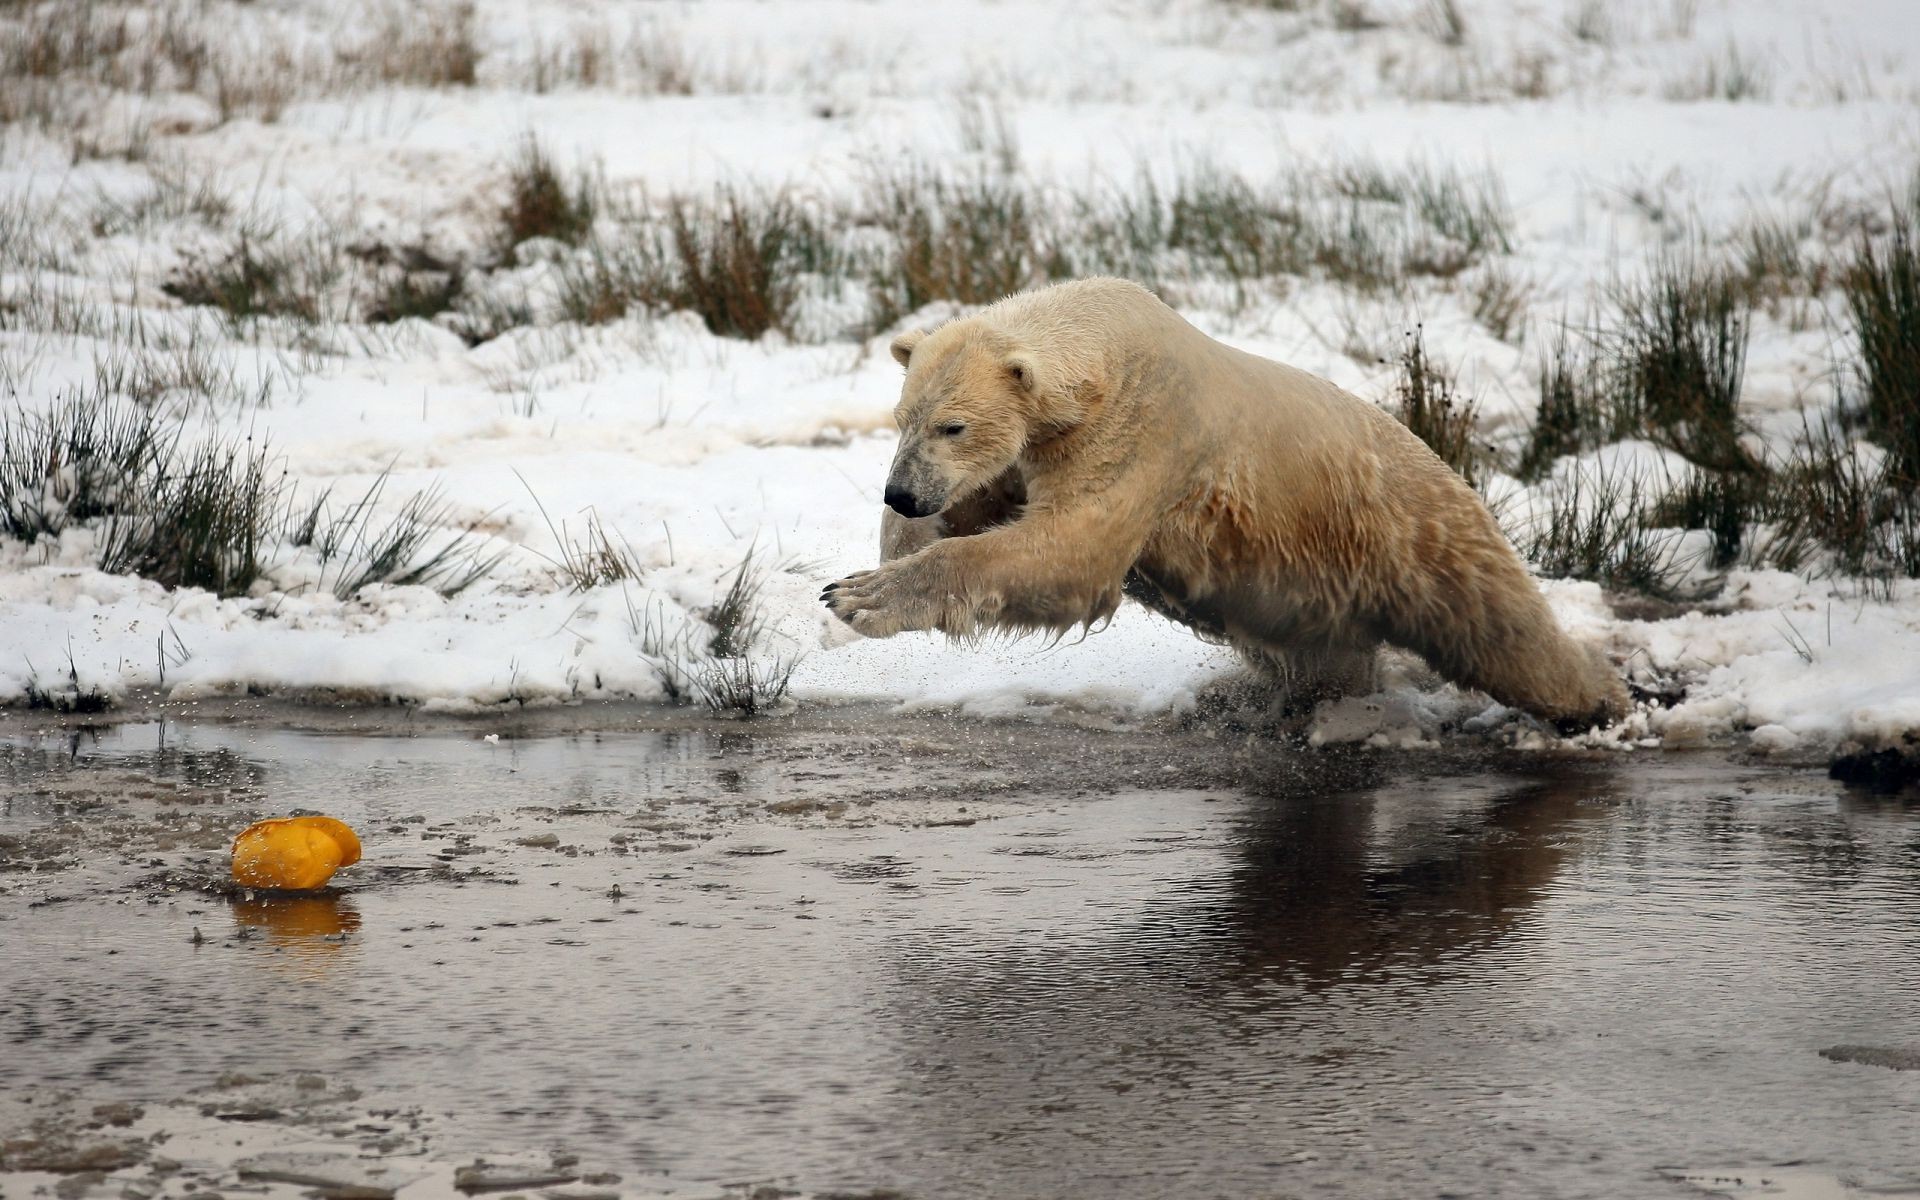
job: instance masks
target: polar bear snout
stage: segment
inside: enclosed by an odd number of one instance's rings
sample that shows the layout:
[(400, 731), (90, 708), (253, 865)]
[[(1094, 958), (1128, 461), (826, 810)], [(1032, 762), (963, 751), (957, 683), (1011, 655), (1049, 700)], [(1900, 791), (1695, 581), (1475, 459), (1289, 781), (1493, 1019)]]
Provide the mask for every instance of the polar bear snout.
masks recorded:
[(939, 510), (934, 507), (925, 506), (919, 497), (905, 487), (889, 482), (884, 491), (884, 502), (891, 509), (902, 516), (910, 518), (920, 518), (932, 515)]
[(930, 460), (923, 442), (909, 437), (897, 452), (887, 477), (883, 494), (884, 503), (896, 513), (909, 518), (921, 518), (933, 515), (944, 508), (951, 494), (950, 482), (940, 465)]

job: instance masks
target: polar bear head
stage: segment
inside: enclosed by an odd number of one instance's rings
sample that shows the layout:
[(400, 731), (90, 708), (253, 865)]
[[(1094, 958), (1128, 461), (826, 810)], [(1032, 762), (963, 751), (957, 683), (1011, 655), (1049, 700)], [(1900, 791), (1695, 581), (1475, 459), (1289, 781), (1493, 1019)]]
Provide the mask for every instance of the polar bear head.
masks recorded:
[(1061, 424), (1050, 399), (1043, 358), (1005, 334), (976, 320), (961, 320), (929, 333), (914, 329), (892, 342), (892, 354), (908, 371), (894, 416), (902, 437), (885, 485), (884, 502), (901, 516), (930, 517), (1009, 473), (1039, 431)]

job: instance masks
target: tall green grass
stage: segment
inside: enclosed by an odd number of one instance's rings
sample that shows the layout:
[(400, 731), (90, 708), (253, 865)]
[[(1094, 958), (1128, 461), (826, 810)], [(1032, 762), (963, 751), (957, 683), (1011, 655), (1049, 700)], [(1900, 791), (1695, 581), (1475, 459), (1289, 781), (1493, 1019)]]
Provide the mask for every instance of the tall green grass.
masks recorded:
[[(1751, 274), (1694, 257), (1661, 256), (1644, 278), (1615, 287), (1610, 311), (1591, 330), (1563, 330), (1542, 365), (1540, 406), (1515, 471), (1524, 480), (1540, 480), (1558, 460), (1627, 437), (1643, 438), (1678, 454), (1690, 465), (1685, 477), (1648, 493), (1615, 481), (1600, 481), (1579, 504), (1564, 504), (1528, 549), (1540, 569), (1672, 597), (1675, 578), (1739, 566), (1764, 567), (1849, 578), (1880, 589), (1894, 579), (1920, 577), (1920, 315), (1920, 262), (1906, 215), (1897, 211), (1888, 235), (1862, 242), (1847, 270), (1838, 273), (1856, 356), (1840, 374), (1834, 409), (1879, 449), (1859, 451), (1847, 426), (1811, 418), (1786, 454), (1762, 455), (1750, 440), (1741, 402), (1753, 294)], [(1657, 567), (1660, 531), (1703, 530), (1711, 541), (1704, 562), (1686, 563), (1678, 575)], [(1798, 264), (1799, 278), (1818, 278)]]
[(1746, 430), (1740, 407), (1751, 318), (1746, 292), (1730, 273), (1696, 258), (1662, 254), (1642, 277), (1614, 285), (1609, 310), (1589, 329), (1562, 328), (1542, 360), (1540, 400), (1533, 429), (1518, 466), (1521, 478), (1537, 478), (1558, 456), (1586, 451), (1624, 437), (1639, 437), (1670, 449), (1706, 470), (1753, 472), (1761, 467), (1741, 439)]
[(1745, 293), (1729, 273), (1695, 259), (1662, 257), (1644, 281), (1623, 285), (1616, 290), (1617, 321), (1611, 347), (1613, 427), (1630, 430), (1675, 450), (1699, 466), (1718, 471), (1755, 471), (1759, 465), (1741, 442), (1743, 425), (1739, 407), (1751, 321)]
[(1864, 239), (1841, 281), (1857, 359), (1858, 406), (1866, 433), (1889, 451), (1897, 478), (1908, 487), (1920, 485), (1920, 243), (1916, 243), (1913, 219), (1905, 211), (1896, 211), (1887, 237)]

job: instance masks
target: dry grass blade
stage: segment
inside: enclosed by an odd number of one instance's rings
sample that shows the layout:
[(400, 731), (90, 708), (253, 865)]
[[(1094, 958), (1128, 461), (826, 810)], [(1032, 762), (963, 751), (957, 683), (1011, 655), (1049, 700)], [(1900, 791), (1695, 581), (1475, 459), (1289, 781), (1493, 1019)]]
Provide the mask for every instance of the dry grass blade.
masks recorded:
[(575, 591), (584, 592), (598, 587), (640, 579), (642, 574), (637, 555), (624, 537), (610, 534), (595, 511), (588, 510), (584, 537), (576, 540), (568, 534), (564, 522), (556, 523), (524, 477), (516, 469), (515, 474), (534, 501), (556, 542), (559, 559), (545, 558), (558, 578)]

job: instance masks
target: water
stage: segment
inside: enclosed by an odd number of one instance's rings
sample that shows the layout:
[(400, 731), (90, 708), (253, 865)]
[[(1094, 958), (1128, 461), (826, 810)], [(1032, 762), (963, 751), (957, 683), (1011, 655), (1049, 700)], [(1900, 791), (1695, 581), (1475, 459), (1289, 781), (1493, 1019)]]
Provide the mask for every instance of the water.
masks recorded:
[[(703, 1195), (755, 1180), (816, 1192), (889, 1188), (920, 1197), (1444, 1196), (1551, 1197), (1695, 1196), (1717, 1176), (1730, 1195), (1772, 1173), (1818, 1187), (1920, 1188), (1920, 1073), (1822, 1058), (1833, 1045), (1920, 1049), (1920, 803), (1848, 792), (1816, 776), (1691, 755), (1575, 760), (1307, 754), (1225, 736), (820, 717), (793, 724), (702, 725), (485, 741), (457, 726), (375, 736), (175, 724), (17, 737), (0, 748), (1, 1081), (5, 1088), (158, 1104), (201, 1093), (225, 1073), (310, 1070), (375, 1106), (416, 1108), (432, 1126), (430, 1156), (560, 1148), (624, 1177), (616, 1191)], [(290, 903), (207, 894), (230, 834), (249, 819), (299, 809), (326, 811), (360, 828), (369, 855), (333, 895)]]

